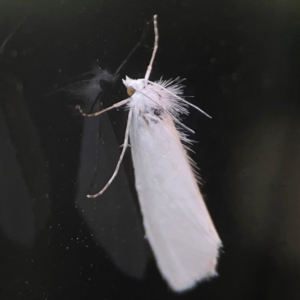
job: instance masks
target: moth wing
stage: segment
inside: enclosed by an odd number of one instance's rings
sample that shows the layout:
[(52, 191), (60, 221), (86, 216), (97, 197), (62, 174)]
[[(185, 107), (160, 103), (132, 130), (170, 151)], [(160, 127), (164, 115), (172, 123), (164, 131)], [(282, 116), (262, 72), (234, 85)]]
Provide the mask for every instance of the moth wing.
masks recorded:
[(180, 141), (179, 135), (169, 114), (160, 122), (146, 121), (144, 116), (136, 108), (132, 108), (134, 112), (130, 130), (130, 139), (136, 186), (143, 218), (145, 232), (154, 253), (160, 271), (173, 290), (182, 291), (193, 287), (197, 282), (215, 275), (215, 270), (221, 241), (215, 229), (196, 182), (186, 151)]

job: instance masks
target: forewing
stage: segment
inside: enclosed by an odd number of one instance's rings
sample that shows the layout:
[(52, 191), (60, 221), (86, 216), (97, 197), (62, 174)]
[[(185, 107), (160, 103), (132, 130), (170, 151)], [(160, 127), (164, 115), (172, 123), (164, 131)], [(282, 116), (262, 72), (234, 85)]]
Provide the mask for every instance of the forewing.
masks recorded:
[(157, 261), (158, 267), (173, 290), (180, 291), (193, 287), (197, 281), (216, 275), (215, 269), (218, 256), (218, 252), (221, 242), (213, 224), (197, 185), (186, 151), (180, 142), (179, 135), (170, 116), (166, 113), (161, 121), (152, 120), (133, 107), (133, 119), (130, 130), (130, 139), (137, 191), (143, 216), (145, 231)]

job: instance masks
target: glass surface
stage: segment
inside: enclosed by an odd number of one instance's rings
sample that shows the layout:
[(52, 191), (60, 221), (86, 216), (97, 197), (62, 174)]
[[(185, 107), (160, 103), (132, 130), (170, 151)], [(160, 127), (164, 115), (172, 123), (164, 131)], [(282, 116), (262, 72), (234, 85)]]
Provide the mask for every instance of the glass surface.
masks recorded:
[[(126, 98), (126, 89), (120, 80), (127, 75), (132, 78), (144, 77), (153, 46), (153, 28), (146, 23), (157, 13), (160, 43), (150, 79), (185, 77), (185, 95), (194, 97), (187, 99), (211, 115), (210, 119), (191, 108), (189, 116), (184, 118), (184, 124), (196, 131), (188, 136), (197, 142), (192, 147), (191, 156), (199, 166), (202, 179), (201, 191), (224, 245), (220, 255), (217, 278), (201, 283), (193, 290), (181, 295), (180, 299), (300, 299), (300, 293), (300, 151), (299, 68), (300, 4), (296, 1), (173, 1), (94, 1), (7, 1), (0, 1), (0, 109), (0, 300), (29, 299), (144, 299), (177, 299), (160, 275), (144, 233), (142, 218), (134, 185), (134, 176), (129, 149), (116, 179), (102, 197), (88, 200), (86, 193), (98, 191), (107, 181), (115, 168), (123, 142), (127, 113), (121, 108), (97, 118), (83, 118), (74, 107), (79, 104), (87, 111), (95, 111)], [(146, 31), (139, 46), (116, 76), (115, 72)]]

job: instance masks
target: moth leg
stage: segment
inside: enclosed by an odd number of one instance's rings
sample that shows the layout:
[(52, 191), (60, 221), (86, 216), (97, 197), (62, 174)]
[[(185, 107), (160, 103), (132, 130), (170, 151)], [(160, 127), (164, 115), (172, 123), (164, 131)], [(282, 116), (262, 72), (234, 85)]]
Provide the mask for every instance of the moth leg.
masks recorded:
[(112, 109), (119, 107), (126, 104), (130, 99), (131, 98), (128, 98), (126, 99), (114, 104), (111, 106), (107, 108), (94, 113), (85, 113), (82, 109), (80, 105), (78, 105), (74, 108), (76, 109), (84, 116), (88, 117), (92, 117), (97, 116)]
[(128, 146), (129, 136), (129, 126), (131, 122), (132, 114), (132, 110), (129, 111), (129, 113), (126, 128), (124, 141), (123, 148), (121, 153), (117, 164), (115, 170), (113, 174), (109, 180), (106, 184), (98, 193), (94, 194), (88, 194), (87, 197), (90, 198), (95, 198), (103, 194), (113, 181), (117, 175), (121, 164), (125, 154), (125, 152)]

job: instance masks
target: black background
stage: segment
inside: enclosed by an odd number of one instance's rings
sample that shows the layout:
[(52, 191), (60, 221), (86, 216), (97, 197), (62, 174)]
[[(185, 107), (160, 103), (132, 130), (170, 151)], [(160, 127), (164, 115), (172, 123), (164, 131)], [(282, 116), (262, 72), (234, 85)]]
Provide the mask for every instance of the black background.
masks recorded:
[[(300, 131), (299, 86), (300, 4), (296, 1), (253, 1), (247, 0), (215, 1), (161, 1), (94, 1), (65, 0), (61, 1), (0, 1), (0, 44), (21, 24), (3, 48), (0, 59), (0, 300), (29, 299), (250, 299), (300, 299)], [(90, 105), (77, 97), (56, 90), (77, 80), (81, 74), (92, 70), (96, 62), (103, 69), (114, 72), (139, 40), (146, 25), (154, 13), (158, 14), (160, 44), (151, 79), (183, 77), (187, 79), (185, 93), (195, 97), (188, 99), (214, 117), (210, 120), (193, 109), (184, 123), (196, 131), (191, 155), (200, 168), (203, 182), (202, 190), (208, 207), (224, 245), (218, 267), (219, 277), (199, 285), (196, 289), (181, 295), (171, 292), (159, 274), (150, 250), (144, 239), (129, 152), (117, 179), (103, 197), (92, 200), (85, 197), (86, 191), (98, 190), (109, 177), (118, 158), (119, 148), (123, 141), (126, 112), (117, 111), (98, 119), (85, 120), (74, 109), (76, 104)], [(150, 57), (153, 43), (153, 33), (151, 25), (142, 44), (121, 71), (121, 77), (143, 78)], [(119, 77), (110, 96), (105, 97), (106, 105), (125, 98), (125, 90)]]

